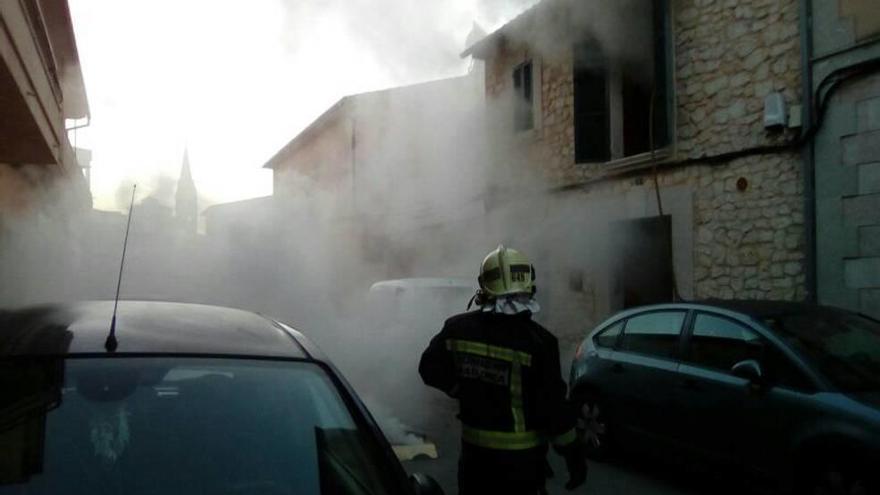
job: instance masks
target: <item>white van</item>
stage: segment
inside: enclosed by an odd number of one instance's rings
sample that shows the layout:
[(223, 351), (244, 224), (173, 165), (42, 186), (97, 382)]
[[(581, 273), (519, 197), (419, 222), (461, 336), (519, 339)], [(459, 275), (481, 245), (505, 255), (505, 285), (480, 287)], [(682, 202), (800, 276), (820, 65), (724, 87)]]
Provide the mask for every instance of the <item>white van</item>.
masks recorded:
[(464, 278), (410, 278), (376, 282), (370, 287), (367, 299), (367, 315), (363, 322), (364, 349), (368, 349), (382, 359), (374, 359), (355, 381), (359, 381), (366, 395), (382, 403), (406, 424), (420, 431), (431, 431), (434, 422), (453, 417), (454, 411), (448, 410), (453, 404), (440, 393), (423, 385), (418, 372), (419, 359), (432, 337), (439, 332), (446, 318), (465, 311), (476, 290), (476, 280)]

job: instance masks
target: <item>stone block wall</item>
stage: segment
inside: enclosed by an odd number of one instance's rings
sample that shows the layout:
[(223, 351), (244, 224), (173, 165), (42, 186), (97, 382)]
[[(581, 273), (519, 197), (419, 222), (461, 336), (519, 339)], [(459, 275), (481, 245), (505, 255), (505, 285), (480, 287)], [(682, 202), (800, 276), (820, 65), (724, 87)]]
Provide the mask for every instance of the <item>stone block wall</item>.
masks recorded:
[(699, 157), (762, 145), (779, 143), (797, 137), (796, 131), (765, 132), (763, 121), (764, 98), (771, 92), (781, 92), (789, 106), (800, 103), (801, 72), (799, 43), (798, 0), (679, 0), (673, 2), (675, 95), (676, 99), (676, 152), (683, 157)]
[(860, 311), (873, 316), (880, 316), (880, 210), (880, 109), (880, 75), (872, 75), (843, 85), (833, 98), (823, 127), (816, 141), (817, 269), (820, 302)]
[[(801, 104), (801, 82), (798, 0), (670, 0), (672, 62), (674, 136), (667, 164), (689, 159), (691, 164), (667, 169), (660, 164), (660, 188), (693, 191), (692, 210), (684, 221), (690, 222), (692, 250), (687, 282), (694, 298), (802, 299), (806, 296), (804, 206), (801, 156), (795, 151), (773, 154), (760, 154), (710, 164), (699, 162), (702, 157), (788, 142), (797, 137), (799, 129), (765, 130), (763, 122), (764, 97), (771, 92), (782, 92), (788, 106)], [(511, 36), (486, 60), (486, 90), (489, 102), (503, 102), (512, 89), (512, 68), (527, 59), (538, 60), (540, 88), (540, 117), (534, 130), (521, 133), (514, 142), (529, 159), (529, 166), (540, 170), (550, 186), (576, 186), (590, 180), (590, 186), (579, 193), (587, 206), (600, 195), (625, 196), (636, 188), (653, 188), (650, 169), (631, 163), (626, 166), (636, 169), (625, 177), (613, 176), (615, 164), (574, 164), (573, 74), (571, 46), (561, 46), (551, 53), (538, 53)]]
[[(671, 215), (674, 252), (673, 266), (680, 294), (687, 299), (748, 299), (803, 300), (806, 295), (805, 239), (801, 166), (799, 153), (738, 158), (729, 164), (688, 166), (660, 172), (658, 177), (665, 214)], [(538, 319), (557, 335), (562, 349), (573, 349), (588, 330), (617, 310), (612, 287), (614, 246), (596, 249), (612, 236), (608, 235), (617, 221), (655, 215), (653, 179), (638, 176), (592, 184), (589, 189), (557, 193), (556, 202), (580, 202), (578, 209), (550, 208), (549, 218), (557, 218), (561, 211), (578, 228), (570, 234), (587, 238), (579, 257), (569, 258), (557, 251), (577, 241), (571, 238), (541, 238), (553, 255), (535, 258), (541, 262), (539, 276), (541, 283), (538, 298), (542, 303), (551, 301)], [(574, 291), (567, 285), (573, 267), (583, 271), (583, 288)], [(532, 246), (525, 246), (528, 252), (541, 252)]]
[[(800, 88), (801, 78), (797, 0), (671, 0), (672, 50), (674, 59), (668, 65), (673, 71), (674, 159), (695, 158), (758, 146), (783, 143), (797, 137), (797, 130), (765, 131), (763, 123), (764, 98), (771, 92), (782, 92), (788, 107), (801, 104)], [(486, 91), (490, 101), (502, 101), (512, 89), (512, 70), (519, 63), (532, 58), (540, 69), (540, 100), (540, 118), (537, 128), (524, 134), (522, 146), (539, 158), (545, 176), (555, 185), (568, 185), (603, 176), (608, 170), (607, 166), (575, 164), (574, 156), (573, 79), (571, 46), (563, 44), (551, 53), (540, 53), (512, 37), (502, 43), (486, 63)]]
[(738, 159), (724, 166), (699, 167), (694, 207), (695, 250), (694, 271), (695, 293), (697, 298), (717, 297), (724, 298), (801, 300), (805, 298), (805, 259), (803, 197), (800, 155), (794, 153)]
[(566, 183), (587, 177), (573, 166), (575, 160), (574, 109), (573, 72), (571, 62), (571, 47), (564, 47), (556, 58), (546, 58), (542, 60), (542, 69), (543, 83), (541, 87), (542, 118), (540, 128), (537, 133), (542, 145), (542, 158), (549, 178), (557, 183)]
[(512, 90), (512, 71), (515, 66), (527, 60), (533, 60), (536, 73), (533, 77), (540, 77), (540, 83), (534, 82), (537, 100), (535, 111), (541, 113), (533, 130), (519, 133), (513, 146), (531, 157), (531, 164), (538, 168), (538, 172), (553, 184), (562, 185), (584, 180), (590, 176), (584, 166), (575, 166), (573, 113), (574, 105), (573, 78), (570, 46), (561, 46), (552, 54), (537, 54), (522, 42), (508, 41), (502, 43), (493, 57), (486, 61), (486, 92), (490, 106), (495, 105), (495, 119), (507, 123), (513, 123), (509, 109), (502, 102), (509, 97)]

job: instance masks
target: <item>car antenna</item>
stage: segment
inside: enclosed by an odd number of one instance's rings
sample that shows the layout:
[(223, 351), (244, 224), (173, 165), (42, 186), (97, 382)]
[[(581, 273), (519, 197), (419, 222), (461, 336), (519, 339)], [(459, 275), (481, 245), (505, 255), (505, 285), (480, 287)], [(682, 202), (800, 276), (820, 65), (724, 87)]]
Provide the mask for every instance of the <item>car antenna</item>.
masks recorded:
[(119, 271), (113, 310), (109, 334), (105, 341), (105, 349), (109, 352), (114, 352), (118, 346), (118, 342), (115, 335), (117, 310), (121, 285), (121, 281), (123, 272), (125, 256), (132, 215), (136, 189), (136, 183), (132, 191), (132, 196), (128, 216)]

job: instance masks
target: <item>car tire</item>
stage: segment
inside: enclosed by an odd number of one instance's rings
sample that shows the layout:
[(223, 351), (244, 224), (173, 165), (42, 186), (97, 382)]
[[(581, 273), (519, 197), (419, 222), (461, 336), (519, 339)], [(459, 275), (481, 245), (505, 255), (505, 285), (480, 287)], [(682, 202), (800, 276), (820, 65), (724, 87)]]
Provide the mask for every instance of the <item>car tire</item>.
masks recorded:
[(585, 455), (593, 461), (603, 462), (611, 459), (612, 448), (607, 419), (603, 412), (604, 410), (602, 402), (598, 397), (589, 396), (580, 402), (578, 409), (579, 413), (578, 425), (579, 433), (585, 444)]
[(871, 480), (867, 470), (860, 468), (852, 463), (836, 461), (811, 463), (811, 467), (802, 472), (799, 481), (796, 485), (796, 493), (810, 495), (864, 495), (876, 493), (876, 482)]

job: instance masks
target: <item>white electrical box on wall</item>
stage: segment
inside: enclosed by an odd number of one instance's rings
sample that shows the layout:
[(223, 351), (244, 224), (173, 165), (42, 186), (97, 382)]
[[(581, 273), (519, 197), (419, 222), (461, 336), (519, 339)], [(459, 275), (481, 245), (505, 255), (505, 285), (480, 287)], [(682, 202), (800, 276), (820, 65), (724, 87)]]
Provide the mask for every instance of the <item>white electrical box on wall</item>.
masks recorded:
[(768, 129), (785, 127), (788, 123), (787, 113), (784, 96), (778, 92), (769, 93), (765, 98), (764, 107), (764, 127)]

